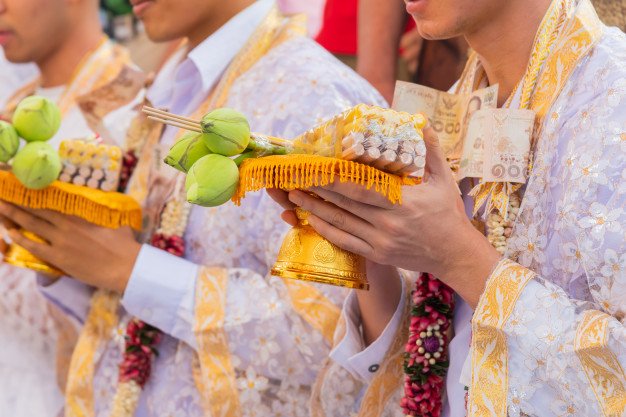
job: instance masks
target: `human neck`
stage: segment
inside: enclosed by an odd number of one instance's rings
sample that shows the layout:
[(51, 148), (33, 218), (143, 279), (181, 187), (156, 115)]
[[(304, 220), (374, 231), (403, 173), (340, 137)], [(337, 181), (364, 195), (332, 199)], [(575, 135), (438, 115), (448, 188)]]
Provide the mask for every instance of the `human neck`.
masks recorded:
[(191, 29), (187, 35), (189, 52), (218, 30), (234, 17), (249, 6), (253, 4), (256, 0), (228, 0), (230, 1), (220, 3), (219, 8), (216, 10), (210, 12), (210, 19), (205, 20), (199, 25)]
[(67, 36), (64, 42), (51, 53), (36, 63), (38, 67), (41, 75), (41, 87), (48, 88), (64, 85), (69, 83), (85, 55), (96, 48), (104, 35), (98, 22), (94, 25), (83, 22), (77, 30)]
[(502, 1), (503, 6), (498, 12), (498, 16), (470, 33), (466, 34), (466, 38), (469, 44), (478, 54), (487, 76), (490, 85), (498, 84), (498, 106), (502, 106), (513, 92), (516, 86), (525, 73), (532, 50), (535, 35), (552, 0)]

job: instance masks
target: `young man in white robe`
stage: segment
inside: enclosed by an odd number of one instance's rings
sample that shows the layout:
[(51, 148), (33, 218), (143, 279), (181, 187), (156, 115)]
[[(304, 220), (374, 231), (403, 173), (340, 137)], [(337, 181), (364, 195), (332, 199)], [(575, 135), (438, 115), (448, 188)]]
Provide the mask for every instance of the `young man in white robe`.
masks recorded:
[[(0, 42), (3, 52), (3, 62), (0, 72), (0, 89), (10, 87), (9, 95), (1, 97), (0, 117), (8, 120), (20, 100), (32, 94), (47, 97), (59, 106), (62, 116), (61, 128), (49, 143), (56, 147), (64, 139), (84, 139), (99, 134), (105, 142), (121, 144), (125, 141), (125, 131), (132, 117), (128, 102), (113, 100), (102, 96), (102, 87), (114, 91), (119, 85), (120, 73), (134, 67), (126, 50), (110, 42), (103, 33), (99, 20), (99, 4), (97, 0), (1, 0), (0, 5)], [(72, 349), (76, 334), (75, 323), (59, 315), (53, 318), (58, 311), (47, 304), (36, 286), (36, 273), (3, 263), (0, 267), (0, 345), (0, 410), (8, 416), (56, 416), (63, 405), (62, 391), (66, 374), (67, 351)], [(138, 82), (135, 89), (130, 88), (129, 102), (144, 88), (142, 82)], [(99, 105), (86, 108), (84, 104), (93, 101), (96, 95)], [(107, 111), (95, 113), (96, 107)]]
[[(67, 217), (2, 205), (1, 213), (45, 238), (49, 245), (33, 245), (12, 232), (12, 236), (34, 253), (69, 274), (44, 289), (59, 305), (72, 306), (91, 296), (93, 286), (100, 289), (93, 295), (90, 310), (79, 314), (86, 322), (74, 354), (66, 393), (66, 416), (134, 415), (139, 416), (307, 416), (310, 388), (329, 349), (345, 291), (276, 278), (269, 274), (287, 227), (276, 217), (276, 205), (262, 192), (248, 195), (237, 208), (231, 202), (214, 209), (191, 207), (178, 199), (181, 175), (160, 161), (182, 133), (145, 120), (145, 130), (129, 145), (140, 159), (127, 192), (143, 203), (148, 233), (156, 245), (173, 240), (185, 243), (184, 258), (138, 241), (127, 227), (114, 230), (93, 227)], [(253, 131), (289, 139), (358, 103), (380, 104), (383, 100), (366, 82), (305, 36), (304, 22), (300, 18), (281, 16), (272, 0), (138, 0), (131, 3), (153, 41), (165, 41), (186, 37), (187, 41), (158, 74), (147, 95), (152, 105), (198, 119), (212, 108), (227, 106), (245, 113)], [(148, 383), (135, 385), (118, 378), (118, 368), (124, 356), (124, 335), (139, 318), (164, 332)], [(77, 280), (87, 283), (82, 294), (67, 298), (61, 288), (76, 284)]]
[[(358, 416), (403, 415), (399, 398), (409, 393), (403, 404), (414, 416), (626, 416), (626, 241), (623, 236), (626, 230), (626, 36), (619, 29), (606, 27), (598, 19), (589, 0), (406, 1), (422, 36), (431, 40), (463, 35), (475, 52), (454, 92), (466, 93), (498, 83), (498, 106), (533, 110), (537, 117), (532, 144), (532, 164), (526, 185), (518, 191), (522, 206), (510, 204), (508, 225), (499, 214), (486, 213), (489, 240), (470, 221), (475, 208), (469, 180), (461, 182), (461, 197), (445, 156), (431, 127), (425, 130), (427, 152), (425, 183), (404, 189), (402, 205), (392, 206), (376, 193), (350, 184), (337, 184), (315, 191), (323, 199), (313, 199), (299, 191), (272, 194), (287, 210), (296, 205), (312, 212), (309, 223), (331, 242), (370, 259), (368, 275), (372, 288), (369, 292), (355, 292), (347, 298), (343, 313), (346, 326), (338, 334), (330, 365), (324, 370), (314, 397), (313, 416)], [(395, 267), (432, 273), (456, 292), (457, 302), (453, 323), (454, 335), (449, 346), (450, 366), (443, 382), (446, 394), (440, 398), (414, 374), (404, 390), (403, 355), (409, 335), (409, 320), (422, 306), (411, 312), (411, 282), (401, 280)], [(431, 334), (414, 333), (413, 349), (424, 355), (430, 352), (425, 340)], [(440, 356), (424, 356), (432, 366)], [(294, 215), (289, 210), (284, 217), (293, 223)]]

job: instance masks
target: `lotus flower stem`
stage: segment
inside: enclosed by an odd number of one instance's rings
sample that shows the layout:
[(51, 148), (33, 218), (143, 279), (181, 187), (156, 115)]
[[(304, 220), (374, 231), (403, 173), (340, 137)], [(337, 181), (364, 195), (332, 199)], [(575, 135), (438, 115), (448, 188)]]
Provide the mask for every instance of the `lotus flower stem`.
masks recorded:
[(247, 159), (255, 158), (258, 156), (257, 152), (253, 151), (249, 151), (240, 155), (236, 158), (235, 157), (234, 161), (238, 167)]
[(276, 141), (270, 141), (270, 137), (252, 134), (247, 149), (257, 152), (257, 156), (270, 155), (284, 155), (288, 153), (288, 149), (290, 146), (290, 142), (286, 141), (280, 140), (280, 142)]

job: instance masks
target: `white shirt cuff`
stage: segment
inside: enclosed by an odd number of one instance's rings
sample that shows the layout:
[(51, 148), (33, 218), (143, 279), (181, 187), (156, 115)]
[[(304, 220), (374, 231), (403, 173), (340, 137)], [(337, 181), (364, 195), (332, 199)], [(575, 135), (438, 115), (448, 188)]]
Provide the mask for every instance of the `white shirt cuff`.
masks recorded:
[(360, 313), (356, 294), (353, 290), (345, 300), (342, 313), (346, 321), (346, 335), (335, 347), (330, 353), (330, 358), (347, 370), (355, 377), (369, 383), (374, 377), (391, 346), (402, 319), (406, 296), (405, 280), (400, 278), (402, 285), (402, 293), (396, 311), (378, 339), (365, 348), (361, 331)]
[(171, 335), (178, 338), (174, 331), (179, 328), (178, 319), (183, 319), (185, 331), (184, 338), (190, 333), (193, 320), (194, 299), (196, 279), (198, 269), (197, 265), (189, 261), (148, 245), (143, 245), (137, 258), (122, 300), (122, 304), (129, 313)]

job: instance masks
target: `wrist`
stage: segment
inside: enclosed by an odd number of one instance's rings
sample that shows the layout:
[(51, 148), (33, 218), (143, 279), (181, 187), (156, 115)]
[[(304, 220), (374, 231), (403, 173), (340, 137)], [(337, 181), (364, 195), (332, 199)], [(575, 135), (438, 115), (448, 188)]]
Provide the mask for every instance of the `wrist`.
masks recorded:
[(385, 328), (397, 309), (401, 299), (402, 291), (402, 279), (397, 269), (391, 266), (378, 264), (368, 261), (367, 266), (367, 274), (370, 285), (369, 291), (356, 291), (356, 295), (360, 313), (364, 340), (367, 346), (378, 338)]
[(463, 232), (459, 236), (459, 245), (454, 251), (454, 256), (449, 257), (449, 261), (439, 277), (456, 292), (473, 308), (477, 305), (489, 277), (500, 260), (501, 256), (482, 234), (475, 229), (469, 222), (469, 227), (465, 227)]

